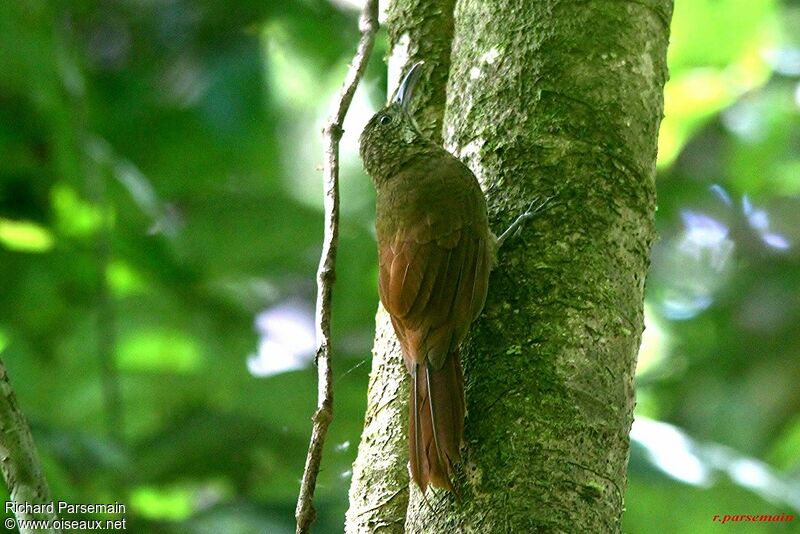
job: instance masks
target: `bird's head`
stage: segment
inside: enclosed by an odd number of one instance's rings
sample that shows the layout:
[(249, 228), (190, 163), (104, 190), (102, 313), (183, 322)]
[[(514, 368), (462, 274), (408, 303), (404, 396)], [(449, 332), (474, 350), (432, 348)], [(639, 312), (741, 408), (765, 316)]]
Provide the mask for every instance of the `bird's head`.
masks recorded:
[(415, 147), (429, 143), (420, 132), (409, 112), (409, 107), (415, 86), (420, 76), (422, 62), (417, 62), (408, 72), (400, 84), (395, 95), (386, 106), (375, 114), (366, 125), (360, 136), (360, 154), (366, 171), (376, 184), (398, 170), (416, 151)]

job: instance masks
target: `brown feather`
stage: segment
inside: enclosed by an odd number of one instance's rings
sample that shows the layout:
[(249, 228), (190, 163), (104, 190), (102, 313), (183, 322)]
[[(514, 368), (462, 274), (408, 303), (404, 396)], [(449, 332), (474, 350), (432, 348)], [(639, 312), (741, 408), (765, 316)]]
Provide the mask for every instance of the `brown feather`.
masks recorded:
[(463, 438), (463, 424), (465, 412), (463, 397), (463, 377), (457, 351), (449, 355), (443, 367), (438, 370), (416, 364), (412, 372), (412, 382), (411, 401), (409, 405), (409, 446), (410, 469), (413, 481), (423, 490), (429, 485), (453, 490), (451, 479), (454, 463), (460, 460), (460, 449)]
[(459, 346), (484, 304), (493, 252), (482, 193), (468, 169), (448, 155), (444, 160), (436, 162), (442, 172), (436, 177), (418, 168), (406, 169), (387, 180), (378, 192), (379, 287), (381, 300), (391, 317), (394, 328), (403, 350), (405, 364), (412, 377), (409, 434), (409, 444), (411, 476), (422, 490), (431, 485), (452, 490), (453, 464), (459, 460), (463, 438), (465, 409), (463, 377), (459, 357)]
[[(408, 321), (408, 328), (418, 328), (425, 319), (425, 311), (430, 301), (439, 272), (439, 268), (444, 256), (435, 244), (429, 243), (425, 245), (417, 245), (430, 249), (426, 255), (427, 259), (427, 263), (424, 267), (423, 272), (423, 280), (420, 286), (412, 307), (407, 312), (405, 317)], [(411, 317), (417, 318), (413, 323)]]

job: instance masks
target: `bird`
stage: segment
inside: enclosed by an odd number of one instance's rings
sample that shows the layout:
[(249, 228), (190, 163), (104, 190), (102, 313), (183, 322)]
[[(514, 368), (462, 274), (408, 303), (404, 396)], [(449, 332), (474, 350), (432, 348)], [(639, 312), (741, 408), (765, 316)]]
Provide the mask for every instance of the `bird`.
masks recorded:
[(463, 373), (459, 350), (471, 324), (481, 314), (487, 295), (490, 272), (494, 264), (497, 249), (512, 228), (497, 239), (489, 227), (486, 200), (476, 176), (463, 162), (421, 133), (408, 109), (423, 65), (420, 61), (412, 66), (401, 82), (393, 98), (369, 120), (360, 136), (359, 145), (362, 162), (376, 189), (376, 228), (379, 264), (379, 297), (390, 317), (410, 379), (409, 428), (409, 467), (411, 478), (423, 493), (430, 486), (455, 492), (453, 484), (454, 466), (460, 459), (464, 438), (465, 405)]

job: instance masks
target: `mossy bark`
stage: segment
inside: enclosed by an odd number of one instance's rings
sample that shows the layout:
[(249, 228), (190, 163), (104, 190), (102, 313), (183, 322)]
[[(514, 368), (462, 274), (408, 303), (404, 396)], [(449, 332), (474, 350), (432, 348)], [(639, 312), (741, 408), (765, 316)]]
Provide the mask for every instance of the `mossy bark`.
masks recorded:
[[(666, 76), (666, 52), (672, 5), (671, 0), (581, 2), (548, 0), (523, 5), (509, 0), (458, 0), (456, 7), (443, 135), (445, 146), (473, 168), (486, 193), (494, 229), (499, 232), (535, 198), (553, 197), (549, 205), (500, 251), (498, 265), (491, 277), (487, 303), (462, 351), (467, 388), (466, 443), (456, 482), (461, 500), (443, 491), (428, 492), (426, 505), (417, 489), (411, 489), (405, 525), (406, 532), (617, 532), (622, 511), (634, 397), (633, 376), (643, 322), (643, 288), (654, 231), (656, 143)], [(390, 357), (391, 336), (384, 334), (377, 346), (370, 391), (396, 390), (398, 416), (381, 435), (376, 428), (362, 440), (357, 463), (368, 457), (376, 435), (393, 441), (394, 472), (407, 480), (405, 438), (406, 391), (398, 354), (390, 366), (381, 362)], [(378, 507), (389, 497), (363, 486), (359, 498)], [(369, 411), (387, 410), (373, 403), (387, 398), (371, 396)], [(393, 518), (397, 533), (403, 530), (395, 510)], [(348, 532), (378, 531), (368, 526)]]
[(376, 335), (368, 390), (367, 411), (349, 490), (349, 507), (346, 515), (345, 532), (352, 534), (371, 532), (392, 533), (403, 533), (409, 500), (409, 486), (407, 434), (408, 414), (408, 380), (399, 345), (386, 312), (381, 306), (376, 316)]
[(455, 0), (393, 0), (388, 5), (386, 26), (389, 36), (390, 53), (389, 57), (390, 77), (394, 83), (389, 83), (390, 87), (395, 87), (409, 66), (420, 60), (425, 62), (410, 109), (423, 133), (431, 139), (441, 143), (442, 126), (446, 102), (446, 95), (445, 91), (449, 73), (454, 22), (453, 17), (455, 4)]

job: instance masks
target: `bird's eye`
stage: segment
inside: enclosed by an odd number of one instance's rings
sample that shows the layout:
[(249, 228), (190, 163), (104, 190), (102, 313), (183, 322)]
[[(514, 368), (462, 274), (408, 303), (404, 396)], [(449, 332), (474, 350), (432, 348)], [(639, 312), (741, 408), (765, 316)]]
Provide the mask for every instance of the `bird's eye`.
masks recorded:
[(383, 125), (387, 125), (391, 123), (393, 119), (392, 116), (388, 115), (382, 115), (378, 120), (379, 124)]

